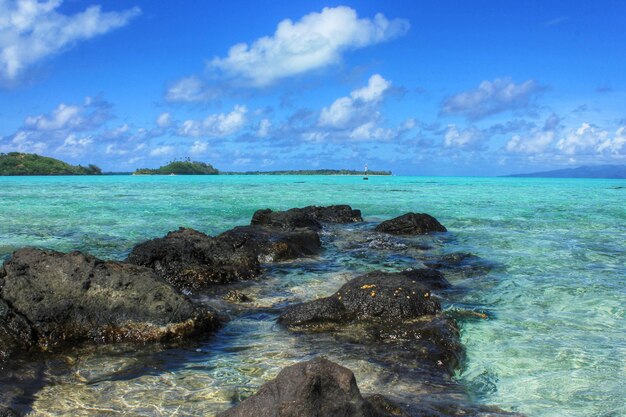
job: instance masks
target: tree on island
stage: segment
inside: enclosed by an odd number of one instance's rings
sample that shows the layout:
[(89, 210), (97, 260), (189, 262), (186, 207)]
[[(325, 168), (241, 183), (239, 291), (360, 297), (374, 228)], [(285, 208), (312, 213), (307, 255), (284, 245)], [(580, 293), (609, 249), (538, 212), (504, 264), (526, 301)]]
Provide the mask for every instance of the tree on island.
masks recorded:
[(5, 176), (29, 176), (40, 175), (44, 176), (53, 175), (100, 175), (102, 172), (98, 166), (90, 164), (86, 167), (79, 165), (75, 166), (54, 158), (46, 157), (35, 154), (22, 153), (16, 152), (10, 152), (6, 154), (0, 152), (0, 175)]
[(181, 161), (173, 160), (166, 165), (156, 169), (143, 168), (135, 170), (134, 175), (169, 175), (173, 174), (178, 175), (214, 175), (219, 174), (219, 171), (209, 164), (203, 162), (193, 161), (188, 157)]

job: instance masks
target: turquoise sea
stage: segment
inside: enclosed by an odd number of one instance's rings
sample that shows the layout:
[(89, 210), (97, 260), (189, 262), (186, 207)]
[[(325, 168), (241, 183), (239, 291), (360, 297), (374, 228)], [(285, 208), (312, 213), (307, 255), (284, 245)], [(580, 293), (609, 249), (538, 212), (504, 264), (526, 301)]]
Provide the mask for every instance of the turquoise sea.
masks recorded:
[[(449, 229), (449, 234), (424, 239), (438, 253), (471, 252), (495, 266), (485, 274), (453, 274), (448, 278), (459, 289), (444, 300), (446, 309), (470, 309), (488, 313), (489, 319), (460, 322), (468, 359), (456, 377), (472, 400), (535, 416), (626, 416), (626, 180), (412, 177), (374, 177), (292, 176), (105, 176), (99, 177), (0, 177), (0, 260), (6, 260), (14, 249), (24, 246), (38, 246), (62, 251), (83, 250), (107, 259), (123, 259), (134, 245), (185, 225), (212, 234), (249, 222), (254, 211), (261, 208), (284, 209), (309, 205), (349, 204), (362, 211), (366, 222), (375, 222), (411, 211), (430, 213)], [(26, 403), (34, 415), (179, 415), (210, 414), (229, 407), (231, 400), (248, 395), (285, 366), (316, 355), (315, 346), (275, 325), (275, 315), (260, 311), (238, 314), (215, 336), (192, 347), (160, 351), (156, 346), (134, 353), (132, 348), (84, 349), (40, 364), (24, 363), (21, 373), (0, 375), (0, 402)], [(260, 309), (331, 294), (349, 277), (375, 268), (400, 269), (415, 263), (415, 259), (382, 257), (375, 249), (343, 253), (331, 248), (318, 257), (270, 269), (265, 279), (250, 288)], [(399, 393), (413, 390), (410, 380), (399, 379), (390, 384), (375, 362), (329, 349), (327, 355), (354, 370), (362, 391)]]

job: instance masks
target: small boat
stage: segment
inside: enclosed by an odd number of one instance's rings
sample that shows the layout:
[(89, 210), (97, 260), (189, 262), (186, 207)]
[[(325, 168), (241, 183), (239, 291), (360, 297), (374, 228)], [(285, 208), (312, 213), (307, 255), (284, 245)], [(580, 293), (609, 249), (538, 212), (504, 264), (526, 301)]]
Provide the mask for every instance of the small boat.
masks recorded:
[(367, 163), (365, 166), (363, 180), (368, 180), (368, 176), (367, 174), (368, 168)]

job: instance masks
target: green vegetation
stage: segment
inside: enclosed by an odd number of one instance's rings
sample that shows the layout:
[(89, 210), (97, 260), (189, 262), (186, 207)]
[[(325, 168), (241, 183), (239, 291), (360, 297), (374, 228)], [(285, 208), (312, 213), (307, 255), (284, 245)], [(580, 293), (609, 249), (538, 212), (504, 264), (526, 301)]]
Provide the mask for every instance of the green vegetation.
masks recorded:
[[(339, 170), (331, 169), (320, 169), (316, 170), (295, 170), (273, 171), (259, 171), (237, 172), (228, 172), (222, 174), (231, 175), (364, 175), (364, 171), (351, 170), (343, 169)], [(392, 171), (367, 171), (367, 175), (377, 176), (378, 175), (392, 175)]]
[(91, 164), (86, 167), (80, 165), (76, 166), (66, 163), (57, 159), (32, 154), (13, 152), (5, 154), (0, 152), (0, 175), (5, 176), (54, 175), (101, 175), (101, 168)]
[(145, 168), (139, 169), (134, 172), (134, 175), (172, 175), (170, 174), (179, 175), (215, 175), (220, 172), (208, 163), (187, 160), (185, 161), (173, 161), (168, 164), (157, 169), (151, 169)]

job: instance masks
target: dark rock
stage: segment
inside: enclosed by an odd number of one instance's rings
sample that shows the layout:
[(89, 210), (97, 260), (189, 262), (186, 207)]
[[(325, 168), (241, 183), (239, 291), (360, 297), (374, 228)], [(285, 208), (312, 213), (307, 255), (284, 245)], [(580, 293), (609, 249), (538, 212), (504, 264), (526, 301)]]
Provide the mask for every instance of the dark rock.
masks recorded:
[(0, 417), (21, 417), (21, 414), (10, 408), (7, 408), (0, 406)]
[(402, 410), (382, 396), (376, 396), (372, 400), (364, 399), (359, 390), (353, 373), (348, 369), (322, 358), (316, 358), (310, 361), (304, 362), (284, 368), (275, 379), (264, 384), (257, 393), (236, 406), (216, 416), (221, 417), (377, 417), (406, 416)]
[(261, 226), (284, 230), (291, 230), (299, 228), (309, 228), (313, 230), (319, 231), (322, 227), (318, 220), (302, 209), (296, 208), (284, 211), (273, 211), (270, 209), (259, 210), (254, 213), (251, 221), (251, 225), (256, 226)]
[(485, 274), (494, 268), (495, 264), (470, 253), (457, 252), (448, 254), (431, 259), (424, 262), (425, 265), (431, 268), (445, 271), (458, 272), (466, 276), (473, 276), (483, 274)]
[(30, 324), (26, 318), (20, 314), (16, 313), (4, 300), (0, 299), (0, 363), (4, 361), (15, 353), (29, 351), (35, 345), (36, 341), (35, 334)]
[(242, 292), (238, 290), (229, 290), (222, 298), (226, 301), (240, 303), (251, 302), (252, 300), (251, 298)]
[(425, 234), (435, 232), (445, 232), (448, 230), (433, 217), (427, 214), (421, 213), (407, 213), (403, 215), (390, 220), (385, 221), (376, 226), (375, 231), (397, 235), (408, 235)]
[(171, 232), (164, 237), (151, 240), (135, 246), (128, 257), (127, 261), (134, 264), (148, 267), (153, 269), (162, 277), (178, 289), (185, 291), (192, 291), (215, 284), (222, 284), (251, 279), (259, 275), (261, 271), (257, 253), (242, 241), (236, 241), (229, 239), (218, 239), (188, 228), (181, 228), (177, 231)]
[(304, 256), (316, 255), (321, 249), (321, 242), (318, 233), (314, 230), (307, 228), (300, 228), (289, 230), (283, 230), (257, 226), (240, 226), (223, 233), (215, 238), (219, 241), (244, 252), (253, 254), (259, 262), (267, 263), (295, 259)]
[(336, 223), (350, 223), (361, 222), (363, 221), (361, 213), (359, 209), (353, 209), (348, 205), (334, 205), (325, 207), (319, 206), (309, 206), (302, 208), (303, 211), (311, 216), (315, 219), (321, 222)]
[(441, 273), (431, 269), (416, 269), (395, 273), (373, 272), (356, 278), (350, 281), (343, 286), (332, 296), (288, 307), (280, 316), (279, 321), (286, 325), (293, 326), (314, 325), (328, 322), (341, 323), (358, 320), (370, 320), (387, 322), (407, 320), (438, 313), (441, 309), (440, 304), (431, 297), (431, 290), (445, 288), (450, 286)]
[(263, 226), (285, 230), (291, 230), (299, 228), (308, 228), (319, 231), (322, 227), (320, 222), (335, 223), (350, 223), (363, 221), (360, 210), (356, 210), (347, 205), (335, 205), (326, 207), (318, 206), (309, 206), (302, 208), (295, 208), (284, 211), (273, 211), (269, 209), (259, 210), (253, 214), (251, 225)]
[(218, 325), (214, 312), (197, 306), (161, 279), (150, 269), (120, 262), (104, 261), (80, 252), (64, 253), (27, 248), (16, 251), (3, 267), (5, 275), (0, 297), (11, 310), (4, 322), (17, 324), (18, 334), (28, 335), (28, 329), (21, 317), (31, 326), (39, 348), (46, 349), (78, 342), (106, 343), (123, 341), (140, 342), (175, 340), (199, 334), (213, 329)]

